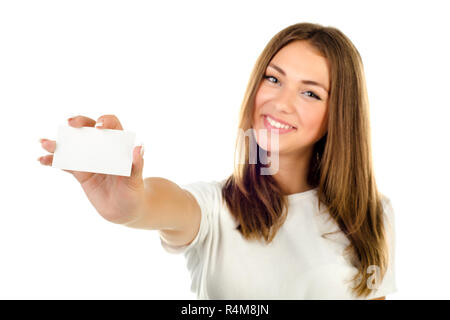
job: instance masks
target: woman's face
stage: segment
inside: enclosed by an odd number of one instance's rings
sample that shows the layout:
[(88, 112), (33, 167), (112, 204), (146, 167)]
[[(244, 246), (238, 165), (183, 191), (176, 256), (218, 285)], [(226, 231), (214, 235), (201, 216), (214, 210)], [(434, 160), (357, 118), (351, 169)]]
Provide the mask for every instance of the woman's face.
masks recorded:
[[(326, 59), (318, 54), (306, 41), (295, 41), (290, 43), (277, 52), (269, 64), (256, 94), (253, 118), (253, 126), (258, 144), (262, 148), (268, 151), (276, 151), (276, 144), (271, 147), (271, 131), (278, 136), (278, 150), (280, 154), (302, 153), (312, 148), (313, 144), (325, 134), (327, 129), (328, 95), (330, 86), (329, 67)], [(267, 125), (266, 116), (289, 125), (294, 128), (288, 131), (281, 129), (277, 130)], [(265, 135), (261, 129), (267, 130)], [(318, 85), (314, 85), (311, 81), (318, 83)]]

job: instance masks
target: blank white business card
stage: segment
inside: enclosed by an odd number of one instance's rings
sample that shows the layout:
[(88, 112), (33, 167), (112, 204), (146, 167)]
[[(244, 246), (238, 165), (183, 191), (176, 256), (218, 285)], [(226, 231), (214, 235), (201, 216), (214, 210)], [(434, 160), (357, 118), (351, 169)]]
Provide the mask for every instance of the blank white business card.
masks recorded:
[(135, 141), (135, 133), (128, 131), (87, 127), (76, 128), (68, 126), (59, 126), (57, 134), (56, 147), (53, 156), (52, 167), (69, 170), (107, 174), (125, 176), (131, 176), (133, 152)]

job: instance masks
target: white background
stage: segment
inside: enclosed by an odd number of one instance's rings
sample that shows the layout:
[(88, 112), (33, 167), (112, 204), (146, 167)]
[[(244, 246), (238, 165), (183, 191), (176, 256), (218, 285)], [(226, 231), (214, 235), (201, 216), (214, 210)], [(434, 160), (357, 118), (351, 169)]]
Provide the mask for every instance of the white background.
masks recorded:
[(448, 30), (450, 26), (444, 1), (298, 1), (72, 1), (0, 1), (0, 84), (1, 136), (0, 267), (0, 299), (196, 299), (190, 289), (190, 278), (183, 255), (171, 255), (162, 250), (157, 232), (132, 229), (107, 222), (95, 210), (74, 178), (66, 172), (38, 164), (37, 157), (48, 153), (40, 147), (39, 138), (56, 139), (56, 128), (72, 115), (82, 114), (96, 119), (103, 114), (116, 114), (126, 130), (134, 131), (146, 148), (144, 175), (165, 177), (179, 184), (222, 179), (231, 174), (238, 113), (250, 73), (258, 56), (272, 36), (289, 25), (300, 22), (314, 22), (339, 28), (351, 39), (363, 57), (370, 99), (373, 151), (377, 182), (380, 190), (391, 198), (396, 216), (396, 264), (398, 292), (386, 299), (448, 299), (450, 261), (448, 255), (450, 212), (448, 208), (448, 168), (449, 68)]

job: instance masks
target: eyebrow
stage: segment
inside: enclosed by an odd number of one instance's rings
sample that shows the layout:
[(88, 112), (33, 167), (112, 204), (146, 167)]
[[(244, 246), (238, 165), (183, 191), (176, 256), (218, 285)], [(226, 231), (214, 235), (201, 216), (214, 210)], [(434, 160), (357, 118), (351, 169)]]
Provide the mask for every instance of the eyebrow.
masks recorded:
[[(311, 85), (320, 87), (327, 92), (327, 94), (329, 93), (325, 86), (318, 82), (311, 80), (301, 80), (302, 83)], [(272, 63), (268, 65), (278, 71), (279, 72), (283, 75), (286, 76), (286, 73), (281, 68), (276, 65)]]

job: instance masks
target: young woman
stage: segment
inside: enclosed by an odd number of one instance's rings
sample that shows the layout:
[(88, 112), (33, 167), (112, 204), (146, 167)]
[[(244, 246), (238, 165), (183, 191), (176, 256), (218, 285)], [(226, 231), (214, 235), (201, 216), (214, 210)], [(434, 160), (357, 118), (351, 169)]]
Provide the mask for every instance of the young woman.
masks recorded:
[[(63, 170), (73, 174), (98, 212), (109, 221), (135, 228), (159, 230), (162, 246), (170, 253), (184, 253), (192, 279), (191, 289), (199, 299), (384, 299), (386, 295), (396, 291), (394, 260), (394, 212), (389, 199), (377, 190), (372, 163), (369, 118), (369, 106), (361, 57), (351, 41), (338, 29), (309, 23), (299, 23), (283, 29), (271, 39), (255, 64), (241, 108), (236, 153), (242, 161), (236, 162), (234, 172), (222, 181), (200, 181), (180, 186), (166, 179), (154, 177), (143, 179), (143, 146), (134, 148), (132, 174), (128, 177)], [(88, 126), (124, 130), (115, 115), (103, 115), (97, 121), (83, 116), (69, 119), (69, 125), (76, 127)], [(55, 149), (55, 141), (41, 139), (43, 148), (52, 153)], [(38, 158), (45, 165), (51, 165), (53, 154)], [(272, 174), (262, 173), (275, 161), (277, 165)], [(257, 161), (250, 160), (252, 146), (256, 147)], [(241, 136), (245, 130), (248, 141)]]

